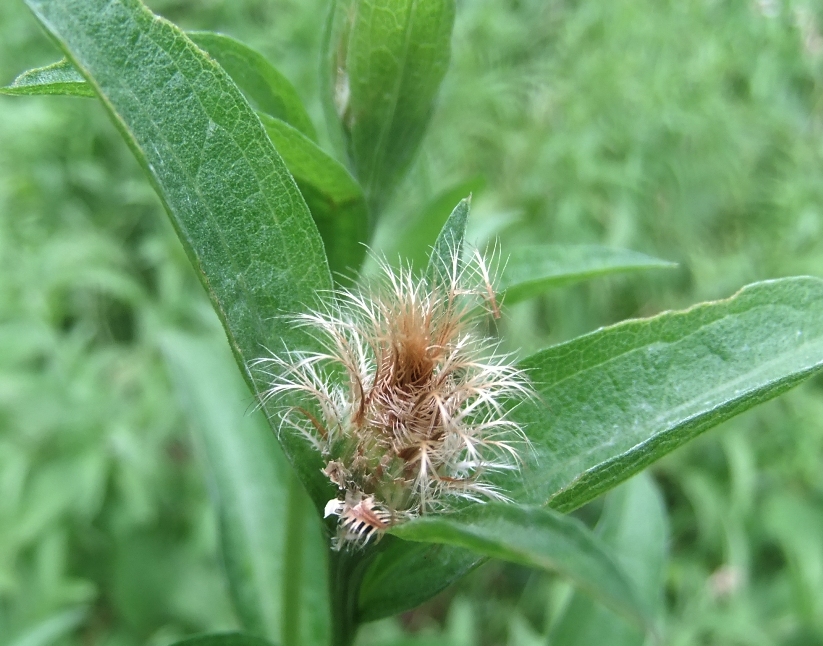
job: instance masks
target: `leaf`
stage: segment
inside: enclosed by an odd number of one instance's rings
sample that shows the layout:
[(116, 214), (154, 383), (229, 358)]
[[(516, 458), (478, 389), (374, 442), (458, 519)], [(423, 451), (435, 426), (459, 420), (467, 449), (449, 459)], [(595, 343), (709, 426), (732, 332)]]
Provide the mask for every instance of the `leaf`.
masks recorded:
[[(461, 255), (471, 201), (471, 196), (460, 201), (449, 216), (435, 242), (430, 255), (427, 274), (431, 283), (436, 284), (448, 281), (448, 277), (455, 272), (459, 273), (461, 266)], [(453, 268), (453, 263), (456, 257), (457, 266)]]
[(195, 444), (202, 458), (219, 522), (223, 559), (235, 608), (245, 630), (287, 644), (326, 644), (329, 637), (329, 613), (327, 591), (326, 548), (318, 518), (307, 495), (293, 479), (293, 473), (261, 411), (248, 414), (249, 392), (236, 373), (230, 353), (210, 340), (169, 333), (163, 340), (162, 347), (176, 387), (190, 421)]
[(596, 536), (579, 521), (548, 509), (498, 503), (471, 506), (449, 515), (429, 515), (401, 524), (389, 531), (402, 539), (439, 543), (470, 549), (486, 557), (496, 558), (563, 575), (579, 587), (628, 617), (645, 625), (650, 620), (628, 576), (614, 561)]
[(0, 94), (15, 95), (65, 95), (92, 98), (96, 96), (93, 89), (69, 61), (64, 59), (46, 66), (26, 71), (15, 78), (11, 85), (4, 87), (0, 87)]
[(252, 103), (258, 109), (291, 125), (311, 140), (317, 140), (316, 131), (306, 110), (295, 88), (263, 55), (241, 42), (228, 36), (208, 31), (186, 32), (192, 41), (211, 55), (224, 69)]
[(265, 115), (259, 115), (273, 143), (289, 169), (307, 203), (325, 243), (331, 269), (348, 276), (356, 274), (365, 256), (368, 231), (368, 212), (361, 188), (345, 168), (297, 130), (281, 120)]
[[(631, 578), (649, 616), (660, 617), (663, 610), (663, 587), (665, 579), (668, 533), (666, 514), (662, 497), (649, 473), (641, 473), (608, 494), (596, 531)], [(556, 646), (584, 646), (607, 643), (611, 646), (642, 646), (647, 636), (637, 628), (587, 596), (575, 592), (566, 611), (552, 631), (551, 643)]]
[(332, 130), (340, 129), (353, 172), (363, 187), (373, 214), (379, 213), (414, 157), (431, 116), (436, 95), (449, 63), (451, 34), (455, 11), (454, 0), (338, 0), (333, 6), (325, 47), (323, 72), (326, 76), (327, 112)]
[(515, 408), (512, 417), (522, 423), (532, 444), (534, 458), (517, 477), (498, 482), (518, 502), (548, 504), (561, 511), (570, 511), (606, 491), (705, 430), (787, 390), (819, 371), (823, 365), (823, 281), (817, 278), (795, 277), (752, 284), (729, 299), (697, 305), (685, 311), (667, 312), (652, 318), (622, 322), (540, 352), (522, 362), (538, 393), (538, 397)]
[(396, 223), (391, 224), (393, 235), (387, 246), (386, 257), (392, 260), (398, 256), (415, 267), (426, 266), (435, 240), (445, 223), (455, 204), (465, 197), (482, 189), (484, 182), (481, 178), (477, 177), (470, 180), (462, 182), (438, 194), (416, 214), (407, 216), (404, 221), (404, 226), (397, 232), (398, 227)]
[(677, 264), (654, 258), (638, 252), (592, 245), (535, 245), (516, 248), (510, 253), (500, 279), (499, 291), (505, 294), (505, 303), (510, 304), (530, 298), (550, 289), (596, 277), (641, 270), (668, 268), (676, 268)]
[[(332, 285), (319, 233), (296, 186), (257, 117), (225, 72), (173, 25), (151, 14), (138, 0), (27, 0), (27, 4), (100, 96), (107, 110), (149, 175), (226, 330), (237, 363), (258, 396), (268, 388), (266, 377), (250, 368), (250, 362), (271, 350), (296, 349), (313, 345), (307, 334), (292, 324), (288, 316), (304, 310), (317, 292), (330, 289)], [(320, 457), (302, 437), (282, 432), (279, 439), (316, 505), (321, 507), (335, 492), (320, 472)], [(267, 408), (269, 416), (277, 416), (276, 409)]]
[[(259, 53), (236, 39), (215, 32), (197, 31), (187, 33), (189, 38), (218, 62), (247, 97), (259, 109), (290, 124), (312, 140), (316, 140), (316, 131), (293, 85)], [(0, 93), (16, 95), (28, 95), (39, 94), (96, 97), (94, 90), (70, 61), (64, 59), (48, 66), (27, 71), (17, 77), (10, 86), (0, 88)]]
[(229, 633), (216, 633), (208, 634), (192, 637), (174, 643), (173, 646), (272, 646), (272, 643), (264, 639), (250, 635), (234, 632)]
[(383, 540), (389, 543), (376, 557), (363, 579), (360, 590), (358, 619), (366, 622), (398, 614), (413, 609), (447, 587), (482, 562), (482, 558), (470, 551), (453, 546), (403, 541), (387, 536)]

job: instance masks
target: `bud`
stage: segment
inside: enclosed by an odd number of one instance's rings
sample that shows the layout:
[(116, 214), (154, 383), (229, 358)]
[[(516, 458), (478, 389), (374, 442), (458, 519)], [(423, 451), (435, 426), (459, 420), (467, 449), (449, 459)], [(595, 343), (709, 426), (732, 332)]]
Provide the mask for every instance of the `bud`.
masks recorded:
[(330, 130), (345, 149), (351, 171), (363, 187), (374, 217), (378, 214), (408, 168), (416, 153), (433, 111), (436, 96), (449, 64), (451, 36), (455, 13), (454, 0), (340, 0), (334, 4), (327, 31), (323, 64), (325, 102)]

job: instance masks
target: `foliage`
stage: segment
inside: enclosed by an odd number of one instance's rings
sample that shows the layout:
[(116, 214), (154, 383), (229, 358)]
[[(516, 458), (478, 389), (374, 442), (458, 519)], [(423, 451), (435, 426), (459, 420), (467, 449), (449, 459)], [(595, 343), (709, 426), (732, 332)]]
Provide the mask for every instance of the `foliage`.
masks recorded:
[[(679, 259), (681, 270), (560, 291), (517, 305), (499, 331), (511, 346), (539, 347), (617, 319), (732, 292), (744, 281), (802, 270), (819, 274), (815, 139), (796, 136), (819, 119), (815, 15), (801, 5), (776, 15), (687, 3), (676, 10), (627, 4), (568, 6), (526, 2), (506, 11), (481, 2), (459, 8), (453, 61), (430, 138), (406, 182), (417, 189), (387, 202), (409, 160), (400, 155), (381, 181), (364, 180), (372, 135), (355, 136), (349, 159), (353, 175), (361, 179), (384, 248), (415, 223), (409, 211), (427, 216), (439, 190), (480, 172), (490, 188), (473, 213), (469, 237), (477, 243), (500, 230), (500, 207), (523, 210), (502, 235), (504, 252), (534, 240), (617, 244)], [(219, 335), (167, 226), (112, 131), (85, 114), (101, 114), (91, 103), (53, 107), (40, 118), (52, 134), (3, 135), (20, 146), (4, 156), (3, 213), (41, 213), (34, 220), (3, 218), (5, 389), (2, 485), (10, 493), (4, 562), (9, 563), (0, 627), (20, 643), (45, 643), (79, 631), (85, 640), (168, 641), (188, 633), (234, 625), (216, 578), (210, 519), (160, 353), (162, 347), (188, 410), (187, 416), (214, 478), (229, 482), (239, 469), (214, 466), (229, 448), (207, 447), (210, 420), (260, 429), (241, 413), (253, 400), (205, 378), (212, 370), (186, 359), (219, 347)], [(330, 284), (319, 249), (322, 234), (333, 268), (352, 267), (368, 226), (351, 177), (308, 139), (272, 122), (302, 152), (291, 159), (269, 126), (268, 136), (231, 81), (169, 24), (155, 22), (133, 2), (116, 3), (119, 51), (94, 40), (114, 25), (90, 3), (32, 2), (88, 79), (149, 171), (246, 368), (261, 344), (305, 342), (282, 324), (282, 314), (304, 306), (306, 293)], [(595, 332), (527, 359), (543, 399), (517, 410), (535, 431), (536, 461), (523, 470), (524, 499), (572, 509), (703, 429), (792, 385), (819, 366), (819, 280), (789, 279), (752, 286), (731, 300)], [(669, 574), (671, 643), (709, 639), (759, 643), (761, 628), (775, 640), (819, 640), (819, 543), (813, 492), (819, 490), (820, 427), (815, 386), (735, 421), (720, 442), (703, 440), (665, 459), (657, 471), (672, 511), (673, 559)], [(395, 597), (434, 561), (421, 602), (475, 563), (449, 548), (418, 546), (388, 537), (363, 578), (363, 595)], [(579, 618), (606, 611), (576, 596), (564, 606), (556, 579), (534, 578), (537, 594), (551, 609), (507, 608), (484, 621), (504, 618), (511, 641), (551, 632), (560, 643), (580, 643)], [(637, 571), (632, 542), (620, 538), (635, 505), (655, 506), (654, 488), (645, 479), (646, 495), (632, 483), (609, 498), (599, 528), (619, 570)], [(219, 504), (234, 484), (213, 485), (225, 554), (259, 558), (253, 539), (249, 522), (228, 520), (248, 499)], [(323, 621), (301, 625), (284, 600), (283, 623), (238, 613), (245, 627), (293, 644)], [(617, 265), (537, 272), (520, 280), (530, 291), (637, 265), (637, 256)], [(146, 60), (174, 60), (177, 74), (160, 65), (143, 89), (159, 103), (138, 98), (146, 70), (118, 66), (143, 28)], [(254, 570), (278, 566), (226, 560), (234, 600), (254, 615), (256, 594), (241, 591)], [(286, 442), (286, 451), (318, 506), (329, 497), (302, 447)], [(541, 433), (547, 426), (566, 429), (570, 468), (560, 478), (541, 470), (558, 451)], [(467, 639), (482, 607), (453, 602), (444, 639)], [(577, 442), (604, 438), (613, 419), (632, 429), (639, 414), (651, 421), (619, 447), (606, 440), (598, 453)], [(278, 227), (245, 219), (243, 204), (266, 203), (287, 216)], [(274, 572), (271, 584), (286, 599), (319, 577)], [(314, 517), (291, 482), (286, 515), (292, 528)], [(685, 39), (710, 37), (708, 51), (663, 39), (673, 24), (693, 26)], [(327, 209), (327, 221), (355, 223), (343, 244), (322, 225), (321, 204), (356, 206)], [(37, 173), (65, 142), (90, 140), (97, 150), (78, 144), (50, 173)], [(648, 577), (631, 576), (648, 599), (660, 598), (652, 560)], [(198, 16), (202, 29), (247, 9), (239, 5)], [(309, 78), (300, 55), (278, 65), (297, 80)], [(15, 124), (39, 123), (9, 100), (1, 106)], [(664, 523), (649, 525), (650, 552), (659, 555)], [(375, 619), (364, 596), (342, 611)], [(661, 75), (649, 91), (631, 92), (650, 69)], [(481, 36), (489, 53), (478, 60), (464, 44)], [(495, 565), (470, 576), (462, 589), (467, 595)], [(60, 91), (88, 92), (89, 86), (64, 79)], [(271, 477), (264, 466), (239, 492)], [(61, 119), (88, 124), (61, 134)], [(100, 536), (110, 537), (105, 558), (99, 559)], [(378, 111), (388, 133), (398, 122)], [(294, 12), (292, 28), (312, 23)], [(301, 541), (285, 532), (284, 550)], [(775, 54), (771, 59), (750, 55), (762, 48)], [(200, 98), (187, 103), (186, 82)], [(21, 58), (19, 37), (7, 44)], [(426, 106), (411, 114), (427, 121)], [(324, 186), (328, 171), (341, 178)], [(109, 162), (95, 167), (93, 152)]]

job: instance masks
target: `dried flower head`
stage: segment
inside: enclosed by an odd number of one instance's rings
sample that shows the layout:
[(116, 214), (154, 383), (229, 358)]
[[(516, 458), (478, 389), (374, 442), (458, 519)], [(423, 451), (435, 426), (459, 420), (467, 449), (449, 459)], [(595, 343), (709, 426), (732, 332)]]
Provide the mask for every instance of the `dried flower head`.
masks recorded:
[(339, 517), (336, 545), (364, 544), (396, 523), (433, 511), (446, 510), (457, 497), (472, 500), (504, 499), (503, 493), (487, 480), (487, 474), (519, 467), (518, 445), (528, 444), (519, 426), (506, 415), (505, 401), (530, 396), (531, 390), (524, 375), (509, 364), (509, 356), (496, 353), (497, 344), (478, 333), (476, 323), (486, 310), (499, 317), (487, 265), (476, 251), (471, 262), (462, 268), (456, 252), (451, 254), (451, 269), (438, 282), (416, 278), (409, 267), (396, 271), (383, 263), (381, 278), (363, 290), (336, 292), (323, 310), (298, 316), (297, 323), (309, 327), (324, 349), (320, 352), (292, 352), (259, 361), (272, 365), (273, 382), (265, 397), (298, 392), (313, 404), (288, 408), (283, 415), (284, 424), (299, 431), (318, 448), (326, 462), (324, 472), (340, 493), (326, 505), (326, 515)]

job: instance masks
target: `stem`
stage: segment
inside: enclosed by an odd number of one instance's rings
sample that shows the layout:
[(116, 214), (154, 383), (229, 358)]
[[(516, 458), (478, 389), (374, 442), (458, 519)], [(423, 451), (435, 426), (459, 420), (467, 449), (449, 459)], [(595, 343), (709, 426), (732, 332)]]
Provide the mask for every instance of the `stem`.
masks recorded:
[(281, 639), (283, 646), (299, 646), (301, 642), (300, 635), (300, 612), (302, 600), (302, 569), (304, 554), (306, 501), (302, 487), (294, 471), (291, 470), (288, 486), (288, 494), (286, 528), (283, 565), (284, 569), (282, 585), (282, 618)]
[(332, 623), (332, 646), (351, 646), (354, 641), (359, 624), (357, 618), (360, 585), (366, 570), (377, 552), (372, 545), (360, 550), (343, 547), (339, 552), (331, 551), (329, 560), (330, 572), (330, 588)]

